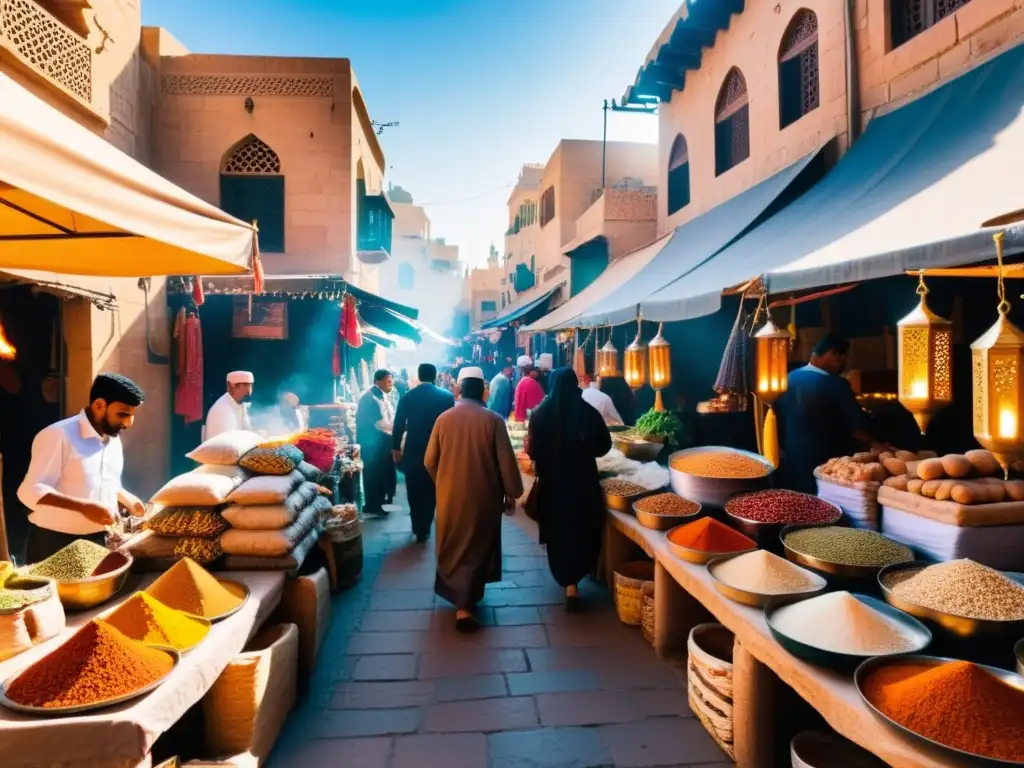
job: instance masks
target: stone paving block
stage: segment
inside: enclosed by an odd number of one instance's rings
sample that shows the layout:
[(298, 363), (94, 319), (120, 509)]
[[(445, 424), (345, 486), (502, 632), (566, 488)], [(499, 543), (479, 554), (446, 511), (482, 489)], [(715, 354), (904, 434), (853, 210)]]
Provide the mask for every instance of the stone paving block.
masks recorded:
[(668, 689), (679, 690), (683, 685), (671, 669), (666, 667), (658, 668), (649, 668), (620, 666), (616, 668), (605, 668), (597, 671), (602, 689), (619, 691), (646, 689)]
[(457, 653), (465, 649), (488, 649), (542, 648), (547, 646), (547, 640), (543, 626), (538, 624), (519, 626), (492, 626), (472, 634), (461, 634), (456, 631), (435, 631), (423, 639), (422, 647), (425, 652), (436, 650), (448, 650)]
[(360, 630), (365, 632), (418, 631), (428, 629), (431, 625), (433, 611), (427, 610), (419, 610), (417, 611), (369, 611), (364, 614), (359, 625)]
[(634, 701), (627, 695), (620, 692), (598, 691), (568, 692), (538, 695), (536, 699), (541, 724), (548, 727), (563, 726), (584, 726), (631, 722), (642, 719), (642, 714)]
[(558, 586), (546, 568), (542, 570), (531, 570), (509, 573), (508, 577), (516, 586), (525, 587)]
[(536, 607), (528, 606), (522, 607), (499, 607), (494, 609), (495, 619), (495, 623), (499, 626), (512, 626), (541, 624), (540, 613)]
[(350, 710), (330, 710), (317, 716), (312, 725), (314, 738), (326, 738), (330, 739), (405, 734), (415, 732), (420, 724), (421, 708)]
[(490, 759), (492, 768), (613, 768), (612, 758), (596, 728), (573, 728), (542, 729), (509, 733), (497, 733), (489, 736)]
[(437, 702), (444, 702), (476, 699), (497, 698), (509, 695), (504, 675), (497, 674), (493, 675), (477, 675), (441, 678), (433, 681), (433, 699)]
[(518, 696), (571, 691), (592, 691), (601, 689), (601, 682), (598, 674), (590, 670), (570, 670), (566, 671), (550, 671), (530, 672), (522, 674), (510, 674), (506, 676), (511, 695)]
[(398, 574), (384, 573), (379, 575), (374, 584), (374, 589), (378, 591), (432, 590), (435, 578), (434, 572), (425, 573), (418, 571)]
[(608, 625), (603, 626), (591, 624), (564, 622), (547, 624), (550, 647), (580, 648), (589, 647), (611, 647), (639, 653), (654, 654), (653, 648), (643, 639), (639, 627), (631, 627)]
[(510, 650), (472, 649), (455, 654), (448, 652), (434, 652), (423, 654), (420, 662), (419, 677), (423, 679), (431, 679), (481, 674), (488, 674), (525, 672), (528, 668), (523, 650)]
[(417, 656), (412, 654), (404, 655), (371, 655), (359, 657), (352, 675), (352, 681), (396, 681), (417, 679)]
[(402, 611), (433, 609), (435, 600), (434, 591), (407, 591), (376, 592), (371, 600), (369, 607), (371, 611), (404, 610)]
[[(445, 601), (439, 607), (435, 607), (432, 613), (430, 627), (434, 630), (440, 630), (453, 635), (457, 634), (455, 627), (456, 610)], [(495, 609), (488, 606), (478, 606), (475, 616), (484, 627), (495, 625), (494, 613)]]
[(306, 739), (290, 747), (286, 753), (279, 754), (280, 750), (274, 751), (272, 763), (276, 768), (336, 768), (340, 766), (357, 766), (361, 768), (388, 768), (393, 746), (391, 737), (381, 738), (330, 738)]
[(686, 765), (721, 761), (725, 755), (696, 718), (660, 718), (633, 723), (601, 726), (602, 737), (614, 761), (615, 768), (647, 768), (651, 766)]
[(424, 732), (446, 733), (465, 732), (485, 733), (535, 728), (539, 722), (535, 701), (530, 697), (514, 697), (432, 704), (425, 709), (420, 730)]
[(360, 632), (351, 636), (346, 652), (350, 655), (385, 654), (407, 654), (419, 652), (424, 644), (426, 633), (422, 632), (407, 632), (392, 631), (388, 632)]
[(431, 734), (397, 737), (391, 768), (488, 768), (488, 752), (487, 737), (483, 734)]
[(650, 648), (641, 649), (641, 653), (625, 654), (620, 649), (592, 647), (593, 648), (565, 648), (527, 649), (526, 653), (533, 671), (548, 670), (583, 669), (602, 670), (618, 668), (640, 671), (661, 671), (663, 666)]
[(342, 684), (335, 689), (329, 708), (336, 709), (401, 708), (420, 706), (430, 702), (434, 694), (434, 684), (430, 681), (409, 680), (409, 681), (377, 682), (355, 682)]
[(543, 606), (538, 608), (543, 624), (571, 624), (575, 626), (604, 627), (621, 626), (611, 602), (607, 597), (586, 602), (586, 612), (581, 614), (570, 614), (565, 611), (563, 606)]
[(538, 555), (529, 555), (525, 556), (512, 556), (503, 558), (503, 573), (512, 573), (522, 571), (531, 571), (545, 569), (549, 568), (547, 557)]
[(693, 715), (689, 705), (685, 688), (681, 687), (679, 689), (641, 690), (629, 692), (632, 699), (642, 714), (646, 717), (672, 716), (681, 717), (688, 717)]
[(564, 591), (557, 587), (521, 587), (516, 589), (504, 590), (500, 593), (506, 606), (534, 606), (564, 604), (565, 597)]

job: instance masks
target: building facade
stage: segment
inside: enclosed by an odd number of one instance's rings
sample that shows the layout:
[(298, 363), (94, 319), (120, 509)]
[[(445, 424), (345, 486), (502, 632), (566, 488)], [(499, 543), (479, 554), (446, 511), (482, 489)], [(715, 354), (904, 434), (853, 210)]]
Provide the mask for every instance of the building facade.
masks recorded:
[(471, 329), (479, 329), (481, 324), (497, 317), (507, 290), (507, 276), (505, 275), (504, 260), (496, 248), (492, 245), (485, 267), (474, 267), (469, 270), (465, 279), (465, 297), (462, 305), (468, 308)]

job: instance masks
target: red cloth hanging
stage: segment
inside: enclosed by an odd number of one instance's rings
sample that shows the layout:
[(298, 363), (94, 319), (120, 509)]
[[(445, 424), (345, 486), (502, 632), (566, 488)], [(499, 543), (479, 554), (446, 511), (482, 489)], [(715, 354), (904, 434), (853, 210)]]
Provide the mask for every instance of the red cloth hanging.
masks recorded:
[(196, 276), (192, 282), (192, 296), (193, 302), (196, 307), (202, 306), (205, 301), (205, 298), (201, 280), (201, 276)]
[(342, 317), (342, 325), (341, 334), (343, 339), (350, 347), (357, 348), (361, 347), (363, 341), (356, 312), (356, 303), (354, 298), (350, 295), (346, 295), (344, 299)]
[(203, 360), (202, 337), (200, 321), (197, 315), (187, 316), (178, 334), (178, 382), (174, 399), (174, 412), (183, 417), (186, 425), (203, 420)]

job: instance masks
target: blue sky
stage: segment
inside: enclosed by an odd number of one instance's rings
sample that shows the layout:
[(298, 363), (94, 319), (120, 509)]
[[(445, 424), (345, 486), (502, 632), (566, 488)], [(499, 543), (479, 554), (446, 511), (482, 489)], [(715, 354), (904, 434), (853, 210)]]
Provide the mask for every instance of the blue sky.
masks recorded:
[[(464, 262), (482, 264), (493, 241), (500, 250), (507, 217), (505, 203), (523, 162), (545, 162), (561, 138), (601, 138), (603, 99), (620, 98), (660, 32), (678, 8), (681, 0), (232, 0), (143, 0), (143, 23), (165, 27), (192, 52), (292, 56), (350, 57), (373, 120), (401, 123), (399, 127), (386, 129), (381, 139), (388, 165), (386, 179), (409, 190), (417, 203), (426, 204), (435, 234), (459, 245)], [(657, 135), (656, 116), (609, 114), (609, 139), (655, 142)]]

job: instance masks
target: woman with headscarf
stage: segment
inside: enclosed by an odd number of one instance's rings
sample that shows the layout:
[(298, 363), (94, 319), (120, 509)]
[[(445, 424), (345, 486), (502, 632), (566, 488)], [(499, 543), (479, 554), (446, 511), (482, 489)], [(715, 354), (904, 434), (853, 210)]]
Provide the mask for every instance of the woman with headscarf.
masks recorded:
[(583, 609), (577, 586), (583, 577), (593, 572), (600, 555), (606, 513), (595, 458), (605, 455), (612, 447), (610, 434), (600, 414), (583, 399), (577, 376), (570, 367), (562, 367), (552, 373), (548, 396), (532, 415), (529, 423), (528, 452), (535, 464), (537, 513), (541, 544), (546, 545), (550, 569), (554, 578), (566, 591), (566, 609), (575, 612)]

